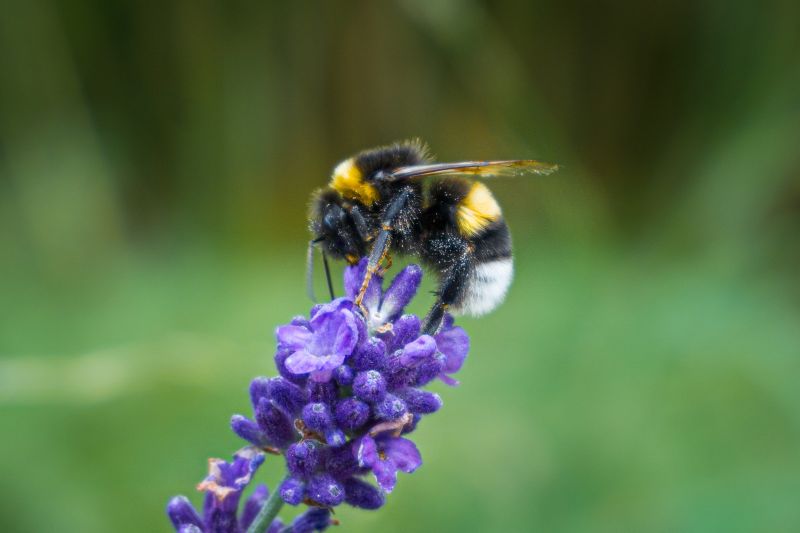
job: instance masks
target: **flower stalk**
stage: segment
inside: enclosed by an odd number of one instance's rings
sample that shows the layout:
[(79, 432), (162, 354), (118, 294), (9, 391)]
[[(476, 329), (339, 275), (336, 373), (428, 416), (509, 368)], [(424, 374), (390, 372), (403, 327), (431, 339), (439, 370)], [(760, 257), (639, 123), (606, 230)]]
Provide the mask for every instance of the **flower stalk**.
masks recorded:
[(264, 533), (277, 516), (284, 504), (284, 502), (277, 491), (274, 491), (269, 497), (245, 533)]

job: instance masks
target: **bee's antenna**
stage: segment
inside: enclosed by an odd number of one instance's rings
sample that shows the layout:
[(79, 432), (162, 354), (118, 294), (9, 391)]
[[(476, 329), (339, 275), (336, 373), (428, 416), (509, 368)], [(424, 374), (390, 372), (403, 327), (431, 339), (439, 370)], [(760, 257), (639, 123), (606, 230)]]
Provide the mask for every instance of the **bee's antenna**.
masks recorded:
[[(306, 279), (307, 293), (309, 297), (313, 302), (317, 302), (314, 289), (314, 281), (313, 276), (314, 262), (313, 257), (315, 245), (325, 240), (326, 236), (320, 236), (309, 241), (306, 260)], [(326, 276), (327, 283), (331, 300), (335, 299), (335, 297), (328, 258), (324, 251), (322, 251), (323, 262)]]
[(313, 256), (314, 254), (314, 247), (318, 239), (311, 239), (307, 248), (306, 265), (306, 286), (307, 294), (312, 302), (317, 302), (314, 290), (313, 270), (314, 264)]
[(327, 256), (323, 250), (322, 252), (323, 262), (329, 291), (331, 300), (335, 300), (335, 296), (332, 281), (329, 264)]

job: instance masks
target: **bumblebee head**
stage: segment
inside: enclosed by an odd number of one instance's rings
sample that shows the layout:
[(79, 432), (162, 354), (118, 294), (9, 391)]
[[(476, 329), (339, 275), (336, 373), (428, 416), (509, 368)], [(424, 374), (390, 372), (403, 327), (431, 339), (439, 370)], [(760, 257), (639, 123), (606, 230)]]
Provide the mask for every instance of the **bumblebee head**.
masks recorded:
[(338, 191), (331, 188), (327, 188), (316, 192), (312, 198), (310, 216), (310, 228), (315, 239), (326, 253), (336, 259), (345, 259), (351, 263), (355, 262), (366, 254), (366, 244), (359, 234), (343, 197)]
[(370, 208), (380, 197), (378, 190), (373, 184), (368, 181), (368, 178), (356, 163), (356, 158), (349, 158), (338, 165), (334, 170), (331, 181), (331, 187), (345, 198), (362, 204)]

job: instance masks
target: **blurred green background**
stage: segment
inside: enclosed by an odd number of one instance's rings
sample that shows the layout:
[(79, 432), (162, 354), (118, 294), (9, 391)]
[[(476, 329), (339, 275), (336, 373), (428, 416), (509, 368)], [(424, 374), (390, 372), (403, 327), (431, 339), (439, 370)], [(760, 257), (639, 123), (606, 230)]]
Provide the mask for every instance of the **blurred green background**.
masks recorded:
[[(564, 165), (556, 176), (491, 182), (515, 236), (517, 278), (506, 303), (488, 318), (462, 320), (474, 343), (458, 389), (439, 387), (446, 409), (422, 424), (416, 435), (426, 465), (401, 481), (381, 512), (337, 511), (343, 531), (744, 531), (800, 531), (800, 238), (800, 3), (784, 2), (633, 2), (422, 0), (327, 2), (179, 2), (5, 0), (0, 19), (0, 520), (3, 532), (169, 531), (163, 508), (170, 495), (194, 493), (209, 456), (226, 457), (242, 443), (226, 429), (232, 412), (250, 413), (246, 391), (251, 376), (272, 374), (273, 328), (310, 307), (304, 293), (305, 210), (309, 192), (324, 184), (335, 162), (363, 148), (417, 135), (427, 140), (440, 160), (535, 157)], [(282, 473), (279, 459), (268, 460), (259, 477), (273, 484)], [(414, 308), (424, 312), (427, 295)]]

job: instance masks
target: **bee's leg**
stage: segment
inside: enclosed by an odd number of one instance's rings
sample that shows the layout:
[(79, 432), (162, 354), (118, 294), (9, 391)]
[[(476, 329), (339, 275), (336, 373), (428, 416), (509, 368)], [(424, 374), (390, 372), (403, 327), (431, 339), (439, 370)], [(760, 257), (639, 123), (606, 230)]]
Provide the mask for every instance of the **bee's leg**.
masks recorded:
[(361, 209), (358, 205), (353, 205), (350, 209), (350, 213), (356, 229), (360, 237), (365, 243), (370, 241), (375, 236), (370, 236), (369, 227), (366, 218)]
[(391, 227), (384, 226), (378, 235), (372, 248), (368, 261), (366, 273), (358, 294), (355, 300), (356, 305), (360, 307), (367, 288), (372, 277), (378, 270), (381, 263), (387, 254), (391, 245)]
[(369, 256), (366, 273), (362, 285), (356, 298), (355, 303), (360, 306), (367, 288), (372, 277), (378, 270), (381, 263), (387, 255), (391, 246), (391, 235), (397, 221), (403, 211), (412, 192), (410, 189), (405, 189), (398, 193), (394, 200), (388, 205), (384, 212), (381, 223), (381, 229), (376, 237)]
[(329, 263), (327, 255), (323, 250), (322, 255), (324, 268), (328, 287), (331, 301), (335, 299), (335, 297), (331, 275)]
[(440, 287), (437, 293), (437, 299), (423, 322), (422, 334), (433, 335), (439, 330), (445, 314), (451, 305), (461, 300), (467, 287), (472, 269), (472, 256), (467, 250), (457, 261), (454, 265), (449, 268), (443, 276)]

